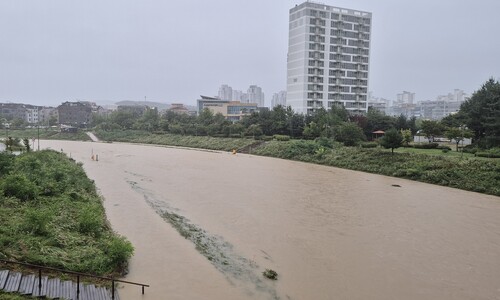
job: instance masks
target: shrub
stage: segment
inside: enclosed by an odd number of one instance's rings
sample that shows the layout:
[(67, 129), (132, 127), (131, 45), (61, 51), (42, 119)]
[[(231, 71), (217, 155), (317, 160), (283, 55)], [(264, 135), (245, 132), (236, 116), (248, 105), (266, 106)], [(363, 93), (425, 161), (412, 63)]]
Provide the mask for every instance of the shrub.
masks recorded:
[(332, 139), (325, 137), (319, 137), (314, 140), (319, 144), (317, 145), (319, 145), (323, 147), (330, 148), (330, 149), (333, 148), (334, 144), (334, 141)]
[(115, 236), (110, 239), (107, 244), (107, 247), (105, 251), (110, 260), (113, 265), (119, 265), (123, 266), (131, 256), (133, 252), (134, 248), (133, 248), (132, 244), (123, 237), (119, 236)]
[(444, 153), (448, 153), (451, 149), (446, 148), (442, 148), (442, 152)]
[(23, 224), (22, 223), (22, 228), (26, 231), (36, 235), (46, 235), (48, 232), (48, 224), (53, 220), (53, 215), (50, 211), (46, 210), (34, 209), (28, 209), (26, 212)]
[(478, 152), (477, 151), (476, 156), (480, 157), (495, 158), (500, 158), (500, 154), (499, 153), (485, 152)]
[(102, 218), (102, 213), (99, 208), (93, 205), (89, 205), (82, 210), (78, 218), (78, 226), (79, 232), (85, 234), (93, 236), (99, 236), (103, 228), (104, 222)]
[(288, 141), (290, 140), (290, 136), (286, 135), (280, 135), (276, 134), (272, 137), (276, 140), (279, 141)]
[(437, 149), (446, 150), (447, 150), (447, 152), (452, 150), (449, 146), (441, 145), (440, 144), (437, 148)]
[(271, 269), (267, 269), (263, 272), (263, 276), (269, 279), (276, 280), (278, 279), (278, 275), (277, 272)]
[(4, 195), (8, 197), (14, 197), (20, 200), (25, 201), (32, 200), (37, 198), (38, 194), (37, 186), (32, 182), (26, 178), (26, 176), (19, 174), (12, 174), (14, 175), (9, 175), (5, 177), (2, 186)]
[(361, 143), (361, 147), (364, 148), (375, 148), (379, 145), (375, 142), (367, 142), (365, 143)]
[(436, 143), (423, 143), (421, 144), (414, 144), (414, 148), (423, 149), (435, 149), (440, 145)]

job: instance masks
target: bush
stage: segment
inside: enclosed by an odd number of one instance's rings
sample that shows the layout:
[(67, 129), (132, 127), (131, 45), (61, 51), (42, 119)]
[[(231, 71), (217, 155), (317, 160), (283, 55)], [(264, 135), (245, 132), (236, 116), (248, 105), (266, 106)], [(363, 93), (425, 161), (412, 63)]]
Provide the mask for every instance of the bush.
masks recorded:
[(451, 149), (447, 149), (450, 147), (446, 148), (442, 148), (442, 152), (445, 153), (449, 153), (447, 152), (451, 151)]
[(102, 218), (102, 213), (98, 207), (93, 205), (89, 205), (82, 210), (80, 215), (78, 219), (78, 226), (79, 232), (85, 234), (93, 236), (99, 236), (103, 228), (104, 222)]
[(423, 149), (434, 149), (438, 148), (439, 144), (435, 143), (424, 143), (420, 144), (414, 144), (414, 148)]
[(290, 136), (286, 135), (280, 135), (276, 134), (272, 137), (276, 140), (279, 141), (288, 141), (290, 140)]
[(50, 211), (46, 210), (32, 209), (26, 210), (26, 212), (22, 228), (26, 231), (36, 235), (46, 235), (48, 232), (48, 224), (53, 220), (53, 215)]
[(108, 243), (105, 251), (110, 260), (113, 265), (119, 265), (123, 266), (131, 256), (133, 252), (134, 248), (133, 248), (132, 244), (123, 237), (119, 236), (115, 236), (110, 239)]
[(375, 148), (379, 145), (375, 142), (367, 142), (365, 143), (361, 143), (361, 147), (364, 148)]
[(38, 190), (36, 185), (32, 181), (28, 180), (26, 176), (18, 174), (12, 174), (14, 175), (9, 175), (5, 177), (2, 186), (3, 194), (8, 197), (14, 197), (20, 200), (25, 201), (36, 199), (38, 195)]
[(500, 158), (500, 154), (496, 153), (488, 152), (479, 152), (475, 154), (477, 155), (476, 156), (480, 157), (495, 158)]
[(318, 143), (318, 145), (324, 147), (332, 149), (334, 145), (334, 140), (326, 137), (319, 137), (315, 139), (316, 143)]
[[(437, 149), (446, 150), (446, 152), (453, 150), (448, 146), (443, 145), (439, 145), (437, 148)], [(445, 152), (444, 150), (443, 152)]]
[(271, 269), (267, 269), (263, 272), (263, 276), (269, 279), (276, 280), (278, 279), (278, 275), (277, 272)]

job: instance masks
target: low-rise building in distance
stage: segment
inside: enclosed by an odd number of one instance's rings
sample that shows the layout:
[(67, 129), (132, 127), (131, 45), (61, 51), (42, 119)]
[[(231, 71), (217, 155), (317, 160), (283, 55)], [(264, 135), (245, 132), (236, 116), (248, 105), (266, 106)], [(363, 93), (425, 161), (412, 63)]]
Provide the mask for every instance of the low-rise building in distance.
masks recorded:
[(219, 99), (218, 97), (213, 97), (201, 96), (201, 99), (197, 99), (198, 113), (201, 113), (204, 109), (208, 109), (214, 113), (214, 114), (221, 113), (226, 119), (234, 122), (239, 120), (245, 115), (251, 114), (253, 112), (258, 110), (258, 105), (255, 103), (243, 103), (239, 101), (231, 101)]
[(71, 102), (67, 101), (58, 106), (59, 123), (70, 126), (81, 127), (85, 127), (89, 125), (92, 119), (92, 105), (88, 102)]

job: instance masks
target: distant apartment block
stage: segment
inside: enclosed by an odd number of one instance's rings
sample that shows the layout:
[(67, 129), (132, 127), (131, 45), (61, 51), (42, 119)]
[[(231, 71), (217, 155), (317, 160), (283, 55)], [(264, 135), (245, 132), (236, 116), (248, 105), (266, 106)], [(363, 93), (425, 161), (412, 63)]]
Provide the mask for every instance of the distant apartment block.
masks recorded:
[(423, 119), (439, 120), (451, 114), (458, 112), (462, 103), (467, 99), (468, 95), (463, 90), (455, 89), (454, 91), (445, 95), (438, 95), (435, 100), (416, 101), (415, 97), (415, 93), (405, 92), (397, 95), (397, 99), (391, 106), (386, 109), (387, 114), (396, 116), (402, 114), (409, 117), (415, 116), (415, 117)]
[(91, 103), (87, 102), (65, 102), (57, 107), (59, 118), (59, 123), (65, 125), (73, 126), (78, 127), (85, 127), (89, 125), (92, 119), (92, 107)]
[(275, 107), (279, 105), (284, 106), (284, 107), (287, 106), (286, 101), (286, 91), (280, 91), (280, 92), (273, 94), (273, 96), (271, 102), (271, 108)]
[(289, 13), (289, 37), (287, 71), (287, 105), (292, 107), (298, 113), (310, 114), (320, 108), (327, 109), (334, 105), (342, 105), (348, 110), (363, 112), (367, 110), (367, 104), (371, 24), (372, 14), (367, 12), (330, 6), (312, 2), (306, 2), (292, 8)]
[(224, 100), (214, 97), (201, 96), (201, 99), (197, 100), (198, 113), (201, 113), (204, 109), (208, 109), (215, 114), (220, 113), (228, 120), (235, 122), (240, 120), (244, 116), (250, 114), (258, 109), (258, 105), (255, 103), (243, 103), (239, 101), (234, 101)]
[(401, 92), (403, 93), (397, 94), (397, 101), (395, 102), (400, 103), (413, 104), (415, 101), (415, 93), (410, 92), (406, 91)]
[(262, 90), (262, 88), (256, 85), (250, 85), (249, 89), (247, 91), (247, 103), (256, 103), (258, 107), (264, 107), (265, 105), (265, 96)]
[(48, 125), (51, 119), (55, 121), (56, 125), (59, 122), (58, 109), (53, 107), (41, 107), (39, 110), (38, 115), (39, 119), (39, 123), (44, 125)]
[(220, 99), (232, 101), (233, 99), (233, 89), (229, 86), (227, 84), (223, 84), (219, 89), (218, 96)]

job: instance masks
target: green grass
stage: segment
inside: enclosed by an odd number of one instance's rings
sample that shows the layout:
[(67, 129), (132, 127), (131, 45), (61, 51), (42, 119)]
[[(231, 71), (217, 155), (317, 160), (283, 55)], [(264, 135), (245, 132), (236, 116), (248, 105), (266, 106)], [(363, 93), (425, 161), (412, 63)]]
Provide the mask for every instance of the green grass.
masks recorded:
[(25, 296), (15, 293), (7, 293), (0, 290), (0, 300), (18, 300), (33, 299), (33, 298), (29, 296)]
[(96, 134), (99, 139), (106, 141), (126, 142), (164, 145), (200, 148), (213, 150), (230, 151), (233, 149), (241, 149), (246, 147), (255, 143), (256, 140), (244, 138), (225, 138), (205, 136), (197, 136), (179, 135), (163, 133), (153, 133), (142, 131), (126, 130), (128, 131), (97, 131)]
[(5, 153), (0, 153), (0, 225), (0, 258), (13, 260), (74, 271), (103, 275), (121, 274), (125, 270), (128, 258), (132, 255), (133, 248), (130, 243), (113, 232), (107, 222), (101, 200), (92, 181), (88, 179), (81, 166), (62, 154), (54, 151), (45, 150), (13, 156)]
[[(76, 133), (65, 133), (61, 132), (57, 129), (53, 129), (51, 128), (47, 129), (41, 128), (39, 132), (40, 139), (65, 140), (70, 140), (87, 141), (91, 140), (85, 133), (84, 131), (80, 130)], [(25, 138), (29, 138), (31, 143), (31, 138), (38, 138), (38, 129), (12, 129), (8, 131), (8, 136), (21, 139)], [(7, 133), (4, 129), (3, 131), (0, 131), (0, 138), (4, 139)]]

